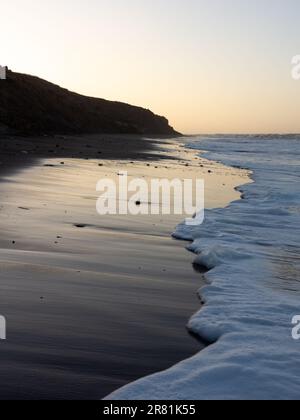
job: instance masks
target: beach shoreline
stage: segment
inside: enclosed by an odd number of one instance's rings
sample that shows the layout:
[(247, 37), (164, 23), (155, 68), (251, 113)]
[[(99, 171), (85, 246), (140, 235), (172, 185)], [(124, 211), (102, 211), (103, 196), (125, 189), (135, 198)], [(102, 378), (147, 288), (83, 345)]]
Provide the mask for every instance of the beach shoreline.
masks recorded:
[(204, 157), (238, 168), (247, 167), (251, 177), (238, 188), (242, 197), (224, 208), (216, 208), (207, 213), (206, 221), (201, 227), (191, 228), (181, 223), (177, 229), (174, 237), (191, 242), (188, 249), (196, 255), (195, 263), (207, 268), (205, 275), (206, 285), (198, 291), (205, 305), (189, 320), (189, 327), (197, 336), (205, 338), (211, 345), (193, 356), (165, 371), (142, 379), (109, 395), (106, 400), (233, 400), (297, 400), (299, 395), (299, 356), (296, 334), (290, 325), (295, 325), (293, 315), (297, 313), (299, 290), (298, 274), (299, 270), (299, 199), (298, 176), (299, 136), (283, 135), (266, 136), (249, 135), (245, 136), (220, 135), (199, 137), (190, 147), (205, 151)]
[[(200, 309), (197, 292), (201, 285), (201, 275), (192, 269), (194, 255), (184, 251), (182, 242), (173, 240), (170, 236), (183, 216), (99, 217), (95, 210), (97, 180), (102, 177), (117, 179), (120, 170), (126, 170), (131, 177), (194, 178), (198, 176), (205, 178), (207, 184), (206, 207), (224, 206), (241, 195), (233, 189), (245, 179), (245, 172), (212, 163), (200, 157), (194, 151), (183, 148), (185, 138), (143, 140), (126, 136), (126, 148), (122, 136), (107, 136), (100, 146), (99, 136), (76, 137), (77, 146), (72, 148), (70, 138), (55, 139), (59, 147), (49, 149), (50, 138), (46, 138), (42, 146), (30, 148), (31, 140), (14, 139), (18, 152), (16, 160), (12, 150), (5, 151), (7, 158), (2, 166), (0, 192), (2, 197), (0, 255), (2, 270), (1, 287), (6, 293), (0, 300), (1, 314), (6, 315), (10, 326), (9, 339), (0, 349), (2, 361), (0, 371), (3, 382), (1, 389), (1, 398), (40, 399), (98, 399), (137, 379), (165, 369), (198, 352), (205, 346), (187, 335), (186, 326), (192, 314)], [(18, 387), (16, 379), (21, 374), (25, 375), (25, 387)]]

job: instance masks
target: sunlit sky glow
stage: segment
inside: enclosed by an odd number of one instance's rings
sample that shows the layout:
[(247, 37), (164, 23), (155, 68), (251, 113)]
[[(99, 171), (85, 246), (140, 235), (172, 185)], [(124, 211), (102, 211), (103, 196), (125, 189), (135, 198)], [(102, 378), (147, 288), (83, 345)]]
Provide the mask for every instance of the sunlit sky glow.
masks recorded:
[(1, 3), (0, 25), (1, 33), (0, 64), (7, 65), (15, 71), (33, 74), (80, 93), (110, 99), (123, 101), (145, 107), (167, 117), (175, 128), (185, 133), (232, 132), (300, 132), (300, 83), (291, 78), (291, 57), (300, 53), (300, 0), (69, 0), (9, 0)]

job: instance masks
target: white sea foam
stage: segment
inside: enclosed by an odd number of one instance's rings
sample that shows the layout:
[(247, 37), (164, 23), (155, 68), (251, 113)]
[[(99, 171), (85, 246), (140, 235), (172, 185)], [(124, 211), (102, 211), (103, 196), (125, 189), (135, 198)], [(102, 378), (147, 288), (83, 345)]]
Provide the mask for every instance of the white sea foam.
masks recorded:
[(195, 139), (190, 147), (208, 151), (207, 157), (230, 165), (247, 167), (253, 170), (254, 183), (241, 187), (244, 199), (233, 203), (227, 208), (207, 211), (205, 223), (201, 226), (195, 227), (180, 225), (174, 235), (178, 238), (191, 241), (190, 250), (197, 254), (196, 262), (210, 269), (206, 275), (207, 285), (200, 290), (201, 299), (205, 302), (204, 306), (189, 322), (189, 329), (213, 344), (189, 360), (184, 361), (165, 372), (140, 380), (114, 393), (110, 399), (300, 399), (300, 342), (292, 339), (292, 318), (300, 313), (300, 186), (299, 182), (300, 136), (212, 136)]

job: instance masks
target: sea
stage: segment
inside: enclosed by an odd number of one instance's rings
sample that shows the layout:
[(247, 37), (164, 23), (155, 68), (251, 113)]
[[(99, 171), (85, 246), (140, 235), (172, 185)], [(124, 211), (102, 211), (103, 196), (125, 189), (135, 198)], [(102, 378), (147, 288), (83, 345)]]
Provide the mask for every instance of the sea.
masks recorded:
[(210, 344), (195, 356), (178, 364), (167, 371), (148, 377), (126, 387), (114, 394), (111, 398), (138, 399), (178, 399), (187, 400), (262, 399), (300, 399), (300, 183), (300, 135), (203, 135), (188, 139), (189, 147), (198, 150), (205, 158), (234, 167), (250, 169), (253, 182), (239, 187), (242, 197), (225, 208), (206, 210), (204, 223), (199, 226), (187, 226), (184, 221), (174, 233), (174, 237), (188, 241), (188, 249), (195, 254), (195, 263), (206, 268), (206, 286), (198, 291), (203, 304), (202, 309), (190, 319), (188, 327), (191, 332), (206, 340)]

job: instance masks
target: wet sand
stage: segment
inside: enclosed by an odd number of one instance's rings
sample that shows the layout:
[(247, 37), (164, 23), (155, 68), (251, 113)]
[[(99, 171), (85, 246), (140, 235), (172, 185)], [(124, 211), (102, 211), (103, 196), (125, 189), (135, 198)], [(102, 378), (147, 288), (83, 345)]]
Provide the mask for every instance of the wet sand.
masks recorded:
[(184, 250), (184, 243), (173, 240), (170, 235), (182, 216), (99, 216), (95, 209), (97, 195), (95, 188), (98, 179), (104, 177), (117, 178), (120, 170), (127, 170), (131, 177), (204, 177), (207, 182), (206, 207), (222, 206), (239, 196), (232, 188), (242, 183), (245, 175), (239, 170), (224, 168), (198, 158), (191, 152), (185, 152), (175, 140), (166, 146), (170, 151), (164, 152), (151, 144), (129, 160), (129, 147), (111, 160), (111, 150), (96, 159), (90, 146), (84, 159), (74, 153), (75, 158), (57, 152), (59, 156), (25, 153), (23, 163), (29, 163), (21, 171), (3, 171), (0, 186), (1, 207), (0, 232), (0, 314), (6, 316), (8, 341), (0, 342), (0, 399), (100, 399), (123, 385), (149, 374), (163, 370), (199, 351), (203, 344), (189, 335), (185, 327), (189, 318), (200, 306), (196, 293), (202, 282), (201, 275), (192, 268), (193, 255)]

